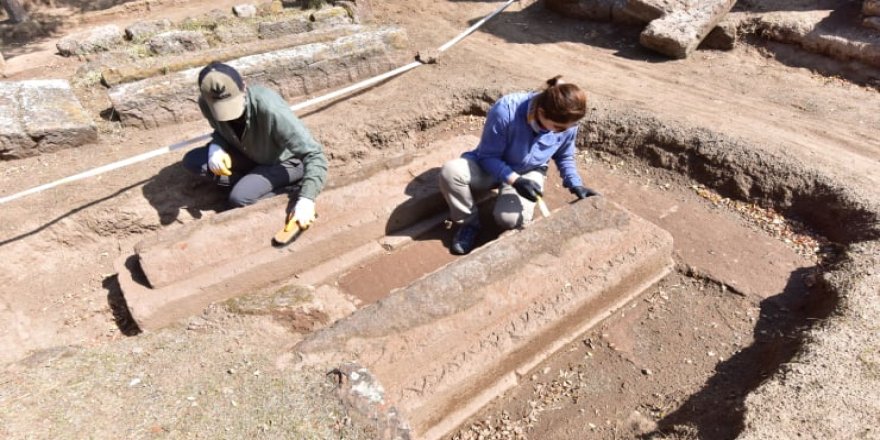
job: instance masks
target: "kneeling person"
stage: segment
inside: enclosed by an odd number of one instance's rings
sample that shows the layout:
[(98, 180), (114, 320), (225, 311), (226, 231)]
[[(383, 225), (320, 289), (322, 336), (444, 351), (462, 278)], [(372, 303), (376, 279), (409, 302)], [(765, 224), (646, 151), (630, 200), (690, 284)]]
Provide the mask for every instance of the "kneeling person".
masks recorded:
[(327, 170), (327, 162), (322, 147), (293, 113), (284, 99), (275, 92), (257, 85), (246, 85), (238, 72), (229, 65), (214, 62), (199, 72), (198, 82), (200, 89), (199, 108), (213, 129), (212, 138), (208, 145), (193, 149), (184, 156), (183, 166), (195, 174), (211, 178), (220, 186), (231, 187), (228, 202), (234, 207), (242, 207), (267, 197), (288, 191), (295, 183), (300, 185), (299, 195), (292, 214), (301, 228), (307, 228), (315, 216), (315, 201), (325, 182)]
[(474, 150), (464, 153), (462, 157), (448, 162), (441, 168), (440, 189), (449, 206), (451, 220), (459, 226), (452, 243), (451, 250), (453, 254), (467, 254), (473, 249), (480, 229), (473, 193), (499, 187), (499, 195), (495, 205), (494, 218), (502, 229), (519, 228), (531, 221), (537, 199), (543, 195), (543, 187), (550, 159), (555, 162), (563, 179), (563, 185), (580, 199), (595, 195), (594, 191), (584, 186), (575, 166), (576, 141), (579, 121), (586, 115), (586, 93), (575, 85), (563, 83), (556, 77), (547, 81), (546, 90), (536, 93), (516, 93), (504, 96), (495, 103), (488, 113), (479, 145)]

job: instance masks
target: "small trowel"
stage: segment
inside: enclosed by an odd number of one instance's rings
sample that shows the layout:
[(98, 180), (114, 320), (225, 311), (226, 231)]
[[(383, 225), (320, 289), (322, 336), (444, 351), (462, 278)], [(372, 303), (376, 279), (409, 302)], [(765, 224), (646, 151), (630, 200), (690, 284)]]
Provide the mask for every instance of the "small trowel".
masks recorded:
[(301, 228), (292, 214), (289, 214), (285, 226), (278, 232), (274, 236), (272, 240), (272, 246), (278, 248), (285, 247), (298, 239), (299, 237), (307, 228)]
[(537, 196), (537, 198), (536, 202), (539, 209), (543, 217), (546, 218), (550, 216), (551, 214), (546, 204), (541, 196)]

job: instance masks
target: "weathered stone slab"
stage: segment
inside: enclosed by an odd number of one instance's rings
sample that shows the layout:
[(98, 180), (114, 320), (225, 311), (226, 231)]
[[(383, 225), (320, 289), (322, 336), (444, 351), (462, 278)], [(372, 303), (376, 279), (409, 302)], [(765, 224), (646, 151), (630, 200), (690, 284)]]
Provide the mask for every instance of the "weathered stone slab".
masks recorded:
[(716, 25), (732, 8), (736, 0), (709, 0), (703, 1), (691, 8), (676, 10), (667, 14), (662, 17), (651, 22), (640, 35), (640, 43), (644, 46), (668, 56), (679, 59), (687, 57), (700, 43)]
[(209, 48), (208, 41), (204, 34), (198, 31), (169, 31), (160, 33), (151, 37), (148, 43), (148, 47), (154, 54), (163, 55), (197, 51)]
[[(324, 89), (352, 82), (364, 77), (380, 73), (397, 66), (396, 51), (404, 46), (406, 37), (402, 30), (385, 28), (379, 30), (341, 37), (329, 43), (315, 43), (269, 53), (254, 55), (228, 61), (247, 80), (256, 80), (278, 91), (288, 100)], [(197, 104), (197, 77), (200, 67), (168, 75), (116, 86), (109, 91), (110, 100), (124, 125), (151, 128), (171, 123), (196, 120), (201, 117)]]
[(305, 17), (293, 17), (289, 19), (277, 21), (271, 21), (259, 23), (257, 32), (260, 38), (266, 39), (271, 38), (276, 38), (280, 36), (291, 34), (303, 33), (312, 29), (312, 23)]
[[(256, 288), (293, 277), (315, 277), (307, 274), (327, 263), (339, 270), (345, 270), (336, 258), (349, 254), (346, 265), (353, 265), (374, 254), (360, 251), (352, 255), (353, 250), (371, 247), (377, 252), (383, 251), (380, 241), (391, 231), (399, 230), (446, 209), (437, 187), (437, 174), (429, 172), (479, 142), (475, 136), (466, 136), (432, 144), (429, 155), (417, 157), (397, 167), (360, 180), (355, 185), (325, 190), (316, 202), (322, 218), (294, 243), (281, 250), (270, 247), (270, 238), (282, 227), (288, 200), (283, 197), (277, 197), (246, 207), (225, 212), (205, 220), (165, 231), (136, 245), (136, 256), (124, 257), (116, 263), (121, 286), (133, 317), (142, 329), (156, 329), (198, 312), (211, 303), (251, 292)], [(216, 241), (217, 236), (224, 237), (223, 252), (217, 252)], [(320, 269), (325, 276), (330, 269)], [(365, 186), (375, 190), (362, 191)]]
[(68, 82), (63, 80), (34, 80), (30, 81), (0, 83), (0, 158), (7, 159), (31, 156), (44, 152), (73, 147), (97, 141), (97, 129), (72, 91)]
[(874, 33), (859, 27), (843, 27), (826, 24), (833, 11), (803, 11), (805, 12), (766, 13), (757, 17), (749, 23), (764, 37), (779, 42), (799, 45), (805, 50), (821, 54), (844, 61), (854, 60), (880, 68), (880, 38)]
[[(240, 29), (223, 25), (216, 30), (216, 34), (224, 43), (235, 42), (234, 45), (212, 49), (197, 53), (159, 57), (151, 57), (133, 62), (106, 66), (102, 72), (102, 82), (111, 87), (120, 83), (137, 81), (151, 77), (203, 66), (213, 61), (226, 61), (254, 54), (274, 51), (307, 44), (332, 41), (343, 36), (351, 35), (363, 31), (363, 27), (355, 25), (341, 26), (313, 31), (301, 34), (290, 35), (271, 40), (249, 41), (258, 39), (255, 28), (243, 24)], [(230, 41), (225, 41), (225, 32), (230, 32)]]
[(116, 25), (104, 25), (79, 33), (67, 36), (58, 41), (56, 47), (59, 53), (64, 56), (70, 56), (105, 51), (123, 43), (123, 33)]
[[(439, 439), (481, 407), (511, 387), (532, 368), (664, 276), (671, 268), (672, 239), (669, 234), (602, 198), (591, 198), (562, 209), (522, 230), (509, 233), (331, 326), (309, 336), (294, 349), (305, 363), (331, 367), (353, 359), (362, 369), (339, 369), (372, 377), (374, 397), (366, 409), (391, 425), (385, 428), (419, 439)], [(397, 415), (404, 423), (381, 415)]]
[(220, 42), (228, 44), (241, 44), (256, 40), (260, 37), (257, 28), (247, 23), (239, 22), (237, 23), (219, 25), (214, 31), (214, 34)]

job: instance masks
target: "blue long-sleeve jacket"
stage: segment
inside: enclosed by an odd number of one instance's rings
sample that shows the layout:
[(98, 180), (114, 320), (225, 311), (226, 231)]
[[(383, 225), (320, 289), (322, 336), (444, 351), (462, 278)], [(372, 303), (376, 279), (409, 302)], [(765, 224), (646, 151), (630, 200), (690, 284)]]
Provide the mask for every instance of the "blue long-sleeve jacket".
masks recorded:
[(528, 122), (528, 114), (530, 106), (537, 93), (514, 93), (503, 97), (496, 102), (489, 111), (480, 142), (474, 150), (464, 153), (463, 157), (477, 162), (481, 168), (493, 175), (498, 182), (505, 182), (512, 173), (523, 174), (545, 165), (552, 159), (556, 164), (566, 188), (583, 185), (575, 164), (575, 143), (578, 129), (577, 125), (563, 132), (557, 133), (546, 131), (536, 132)]

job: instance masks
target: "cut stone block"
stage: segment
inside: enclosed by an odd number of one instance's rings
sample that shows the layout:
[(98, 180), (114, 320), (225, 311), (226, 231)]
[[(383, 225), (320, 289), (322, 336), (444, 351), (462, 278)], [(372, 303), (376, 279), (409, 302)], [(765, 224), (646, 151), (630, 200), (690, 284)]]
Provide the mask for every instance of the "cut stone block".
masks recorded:
[(126, 82), (131, 82), (193, 68), (200, 68), (213, 61), (223, 62), (255, 54), (270, 52), (313, 43), (330, 42), (341, 37), (365, 31), (363, 27), (355, 25), (339, 26), (267, 40), (251, 41), (259, 39), (255, 28), (242, 23), (230, 25), (221, 25), (215, 30), (215, 34), (223, 43), (235, 42), (236, 44), (195, 53), (141, 59), (134, 62), (126, 61), (119, 64), (107, 64), (102, 72), (102, 81), (110, 87)]
[[(309, 44), (289, 49), (239, 58), (227, 62), (237, 69), (247, 81), (254, 80), (278, 91), (288, 100), (324, 89), (353, 82), (359, 79), (383, 72), (397, 66), (397, 51), (405, 45), (406, 35), (401, 29), (385, 28), (379, 30), (341, 37), (331, 42)], [(110, 99), (123, 125), (150, 128), (172, 123), (201, 119), (198, 104), (197, 76), (201, 66), (168, 75), (115, 86), (109, 92)]]
[[(320, 220), (291, 245), (282, 249), (271, 248), (270, 239), (283, 224), (288, 200), (283, 197), (277, 197), (246, 207), (225, 212), (205, 220), (162, 232), (136, 245), (136, 256), (125, 256), (116, 262), (121, 287), (132, 315), (141, 328), (147, 330), (159, 328), (187, 316), (198, 313), (208, 304), (251, 292), (260, 287), (297, 276), (300, 282), (317, 284), (324, 278), (384, 251), (381, 240), (396, 231), (447, 209), (437, 187), (439, 166), (477, 144), (480, 140), (472, 135), (432, 144), (429, 155), (417, 157), (397, 167), (357, 181), (355, 185), (325, 190), (317, 199)], [(223, 237), (223, 252), (217, 252), (217, 237)], [(373, 188), (370, 192), (362, 191), (364, 187)]]
[(668, 56), (679, 59), (686, 58), (733, 7), (735, 0), (709, 0), (697, 3), (694, 7), (673, 11), (651, 22), (640, 35), (640, 43), (644, 46)]
[(312, 29), (312, 23), (305, 17), (295, 17), (287, 20), (264, 22), (259, 24), (257, 32), (260, 38), (266, 39), (279, 37), (284, 35), (302, 33), (306, 32)]
[(750, 23), (765, 38), (783, 43), (800, 45), (805, 50), (825, 55), (840, 60), (846, 61), (855, 60), (876, 67), (880, 67), (880, 41), (863, 28), (857, 27), (844, 27), (827, 25), (833, 11), (820, 11), (786, 12), (775, 12), (763, 14)]
[[(590, 198), (554, 212), (553, 216), (539, 220), (523, 230), (509, 233), (338, 322), (305, 338), (294, 350), (305, 364), (332, 368), (341, 364), (340, 371), (357, 372), (356, 379), (369, 375), (373, 397), (369, 403), (357, 398), (361, 410), (403, 438), (439, 439), (494, 398), (513, 387), (537, 365), (667, 274), (672, 266), (672, 238), (666, 232), (602, 198)], [(361, 368), (349, 368), (351, 359)]]
[(60, 149), (74, 147), (97, 141), (97, 128), (73, 93), (68, 82), (64, 80), (33, 80), (29, 81), (0, 83), (0, 158), (6, 159), (26, 157)]

